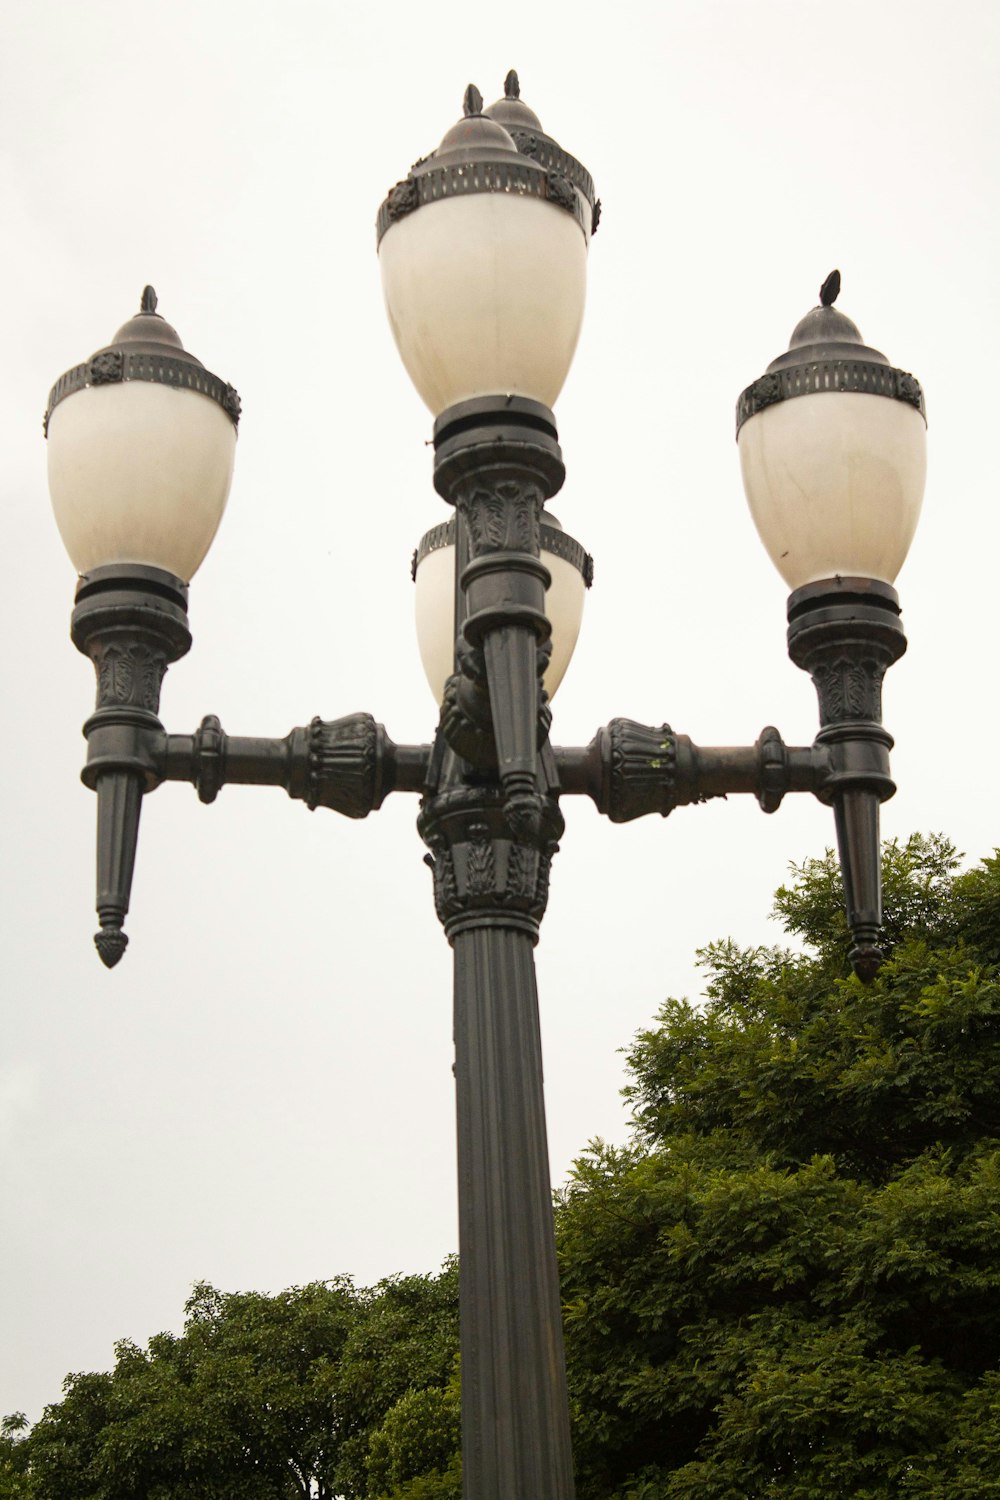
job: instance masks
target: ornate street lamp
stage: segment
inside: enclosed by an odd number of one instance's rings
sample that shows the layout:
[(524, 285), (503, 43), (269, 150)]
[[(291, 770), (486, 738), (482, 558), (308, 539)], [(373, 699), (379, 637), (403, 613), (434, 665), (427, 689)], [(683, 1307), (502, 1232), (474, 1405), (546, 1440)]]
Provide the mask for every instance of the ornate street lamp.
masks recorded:
[(549, 700), (572, 654), (592, 561), (546, 508), (565, 477), (552, 408), (568, 371), (582, 319), (587, 250), (600, 213), (589, 173), (542, 130), (510, 73), (503, 98), (488, 110), (470, 85), (461, 122), (390, 191), (378, 214), (378, 242), (388, 316), (406, 368), (434, 417), (434, 483), (453, 515), (424, 536), (414, 556), (420, 652), (441, 713), (432, 745), (396, 746), (368, 713), (312, 723), (279, 740), (229, 737), (212, 715), (191, 736), (166, 733), (157, 716), (163, 674), (188, 648), (187, 585), (213, 537), (228, 493), (239, 410), (237, 393), (186, 353), (146, 288), (141, 309), (109, 346), (56, 382), (46, 414), (52, 496), (61, 531), (80, 575), (71, 637), (97, 667), (97, 710), (87, 722), (86, 784), (98, 791), (98, 952), (109, 968), (121, 958), (142, 796), (166, 780), (189, 780), (208, 803), (226, 782), (279, 785), (308, 804), (363, 818), (392, 791), (417, 793), (438, 915), (454, 952), (465, 1494), (475, 1500), (571, 1500), (573, 1484), (558, 1282), (553, 1239), (533, 951), (546, 904), (550, 864), (563, 831), (560, 797), (585, 794), (616, 823), (733, 793), (751, 793), (772, 813), (787, 792), (809, 791), (834, 808), (856, 971), (867, 982), (881, 962), (878, 807), (893, 791), (879, 697), (884, 670), (906, 649), (893, 582), (913, 534), (923, 489), (925, 412), (919, 383), (887, 362), (833, 306), (840, 280), (834, 272), (782, 355), (739, 398), (736, 426), (747, 497), (765, 545), (789, 586), (789, 653), (817, 684), (821, 727), (811, 747), (787, 747), (771, 726), (749, 747), (702, 748), (670, 728), (614, 719), (584, 748), (551, 745)]
[(82, 779), (98, 793), (97, 949), (106, 966), (116, 965), (128, 944), (122, 925), (128, 908), (143, 794), (164, 779), (156, 751), (163, 733), (157, 714), (162, 680), (168, 666), (188, 651), (187, 585), (208, 550), (223, 514), (231, 481), (240, 403), (235, 389), (207, 372), (157, 311), (156, 292), (146, 286), (139, 313), (122, 325), (111, 344), (63, 375), (51, 390), (45, 416), (50, 494), (61, 535), (80, 577), (72, 623), (73, 643), (94, 661), (98, 679), (97, 706), (87, 723), (88, 757)]
[(755, 523), (773, 562), (793, 591), (788, 602), (789, 656), (812, 676), (819, 698), (821, 729), (814, 746), (828, 757), (822, 784), (813, 790), (834, 808), (849, 923), (854, 939), (850, 959), (861, 979), (871, 980), (880, 965), (881, 904), (878, 806), (895, 792), (887, 757), (893, 741), (881, 723), (881, 684), (885, 671), (907, 649), (894, 582), (912, 540), (921, 507), (926, 469), (926, 412), (921, 388), (914, 376), (891, 367), (883, 353), (865, 346), (856, 325), (833, 306), (840, 289), (840, 273), (834, 270), (820, 289), (820, 303), (795, 328), (788, 349), (738, 398), (737, 431), (745, 489)]

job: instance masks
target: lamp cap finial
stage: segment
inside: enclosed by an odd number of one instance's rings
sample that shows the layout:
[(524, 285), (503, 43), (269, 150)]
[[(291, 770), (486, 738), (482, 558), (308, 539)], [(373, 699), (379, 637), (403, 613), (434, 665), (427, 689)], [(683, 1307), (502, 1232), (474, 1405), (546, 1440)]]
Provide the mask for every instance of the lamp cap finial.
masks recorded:
[(504, 90), (505, 98), (517, 100), (520, 98), (520, 87), (518, 74), (516, 70), (511, 69), (506, 76), (504, 84)]
[(463, 111), (466, 118), (483, 115), (483, 98), (477, 87), (470, 83), (467, 87), (463, 100)]
[(821, 286), (819, 294), (820, 304), (824, 307), (831, 307), (839, 295), (841, 287), (841, 276), (838, 269), (834, 269), (827, 277)]
[(142, 291), (140, 302), (140, 312), (144, 314), (155, 314), (158, 304), (158, 299), (155, 290), (152, 286), (147, 284)]

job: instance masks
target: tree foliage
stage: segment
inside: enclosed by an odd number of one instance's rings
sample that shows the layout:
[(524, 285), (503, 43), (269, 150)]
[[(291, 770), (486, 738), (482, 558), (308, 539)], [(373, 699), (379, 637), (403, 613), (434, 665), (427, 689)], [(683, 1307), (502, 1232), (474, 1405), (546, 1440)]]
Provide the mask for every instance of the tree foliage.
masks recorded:
[(25, 1441), (29, 1426), (28, 1419), (22, 1411), (5, 1416), (0, 1423), (0, 1500), (26, 1500), (34, 1493), (29, 1474), (29, 1448)]
[[(941, 838), (916, 838), (884, 850), (885, 921), (893, 952), (869, 988), (848, 973), (839, 873), (832, 856), (807, 862), (776, 896), (776, 912), (805, 952), (715, 943), (701, 954), (708, 980), (703, 1004), (671, 1000), (627, 1052), (635, 1130), (625, 1149), (594, 1143), (556, 1203), (579, 1500), (813, 1500), (821, 1494), (863, 1500), (1000, 1500), (1000, 857), (959, 875), (954, 850)], [(341, 1279), (269, 1297), (195, 1288), (183, 1333), (119, 1347), (114, 1371), (68, 1377), (64, 1396), (29, 1433), (16, 1417), (0, 1432), (0, 1500), (295, 1500), (461, 1500), (456, 1266), (436, 1277), (403, 1277), (364, 1291)]]
[(371, 1440), (414, 1384), (429, 1391), (449, 1384), (457, 1339), (457, 1267), (450, 1263), (438, 1277), (401, 1277), (359, 1290), (346, 1278), (294, 1289), (273, 1297), (255, 1293), (224, 1294), (206, 1284), (197, 1285), (187, 1304), (183, 1334), (157, 1334), (144, 1351), (130, 1342), (119, 1343), (112, 1372), (68, 1376), (62, 1401), (49, 1407), (26, 1439), (7, 1438), (10, 1462), (20, 1465), (10, 1494), (40, 1500), (332, 1500), (336, 1496), (364, 1497), (370, 1493), (367, 1463)]
[(892, 956), (870, 988), (846, 974), (838, 872), (831, 856), (802, 867), (775, 905), (789, 932), (810, 944), (807, 954), (715, 944), (701, 955), (709, 977), (704, 1007), (668, 1000), (656, 1027), (638, 1036), (628, 1055), (637, 1132), (627, 1151), (596, 1144), (580, 1164), (560, 1208), (560, 1245), (581, 1499), (717, 1500), (848, 1495), (862, 1500), (1000, 1495), (1000, 1317), (997, 1239), (1000, 1228), (1000, 860), (957, 876), (954, 850), (942, 839), (915, 838), (885, 851), (885, 892)]

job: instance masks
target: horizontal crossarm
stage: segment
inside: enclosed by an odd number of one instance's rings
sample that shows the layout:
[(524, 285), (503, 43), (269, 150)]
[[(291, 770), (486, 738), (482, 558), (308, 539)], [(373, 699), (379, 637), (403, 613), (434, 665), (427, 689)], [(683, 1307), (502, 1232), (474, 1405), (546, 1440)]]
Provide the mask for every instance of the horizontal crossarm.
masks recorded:
[(620, 717), (599, 730), (587, 748), (554, 748), (560, 793), (589, 795), (599, 810), (615, 822), (625, 822), (653, 812), (665, 816), (679, 806), (744, 792), (756, 796), (764, 812), (774, 812), (787, 792), (809, 792), (820, 795), (831, 774), (830, 757), (826, 746), (787, 747), (775, 727), (766, 727), (752, 747), (699, 747), (688, 736), (675, 734), (669, 725), (645, 726)]
[(215, 716), (207, 716), (194, 735), (164, 734), (160, 743), (157, 769), (161, 780), (191, 781), (203, 802), (212, 802), (226, 783), (282, 786), (292, 798), (304, 800), (310, 808), (327, 807), (353, 818), (361, 818), (379, 807), (391, 791), (422, 792), (426, 783), (431, 752), (430, 745), (397, 746), (370, 714), (358, 713), (329, 722), (315, 717), (308, 727), (295, 728), (283, 739), (228, 736)]

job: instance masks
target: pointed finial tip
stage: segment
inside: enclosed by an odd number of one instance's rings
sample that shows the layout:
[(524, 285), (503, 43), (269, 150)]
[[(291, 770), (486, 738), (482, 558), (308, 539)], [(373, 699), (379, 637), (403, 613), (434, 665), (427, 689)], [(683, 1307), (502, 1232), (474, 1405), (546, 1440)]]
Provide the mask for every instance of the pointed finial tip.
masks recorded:
[(879, 947), (869, 943), (859, 943), (851, 949), (849, 957), (853, 970), (863, 984), (868, 985), (872, 983), (877, 976), (884, 960), (884, 953)]
[(118, 926), (107, 926), (94, 935), (94, 942), (102, 962), (109, 969), (113, 968), (120, 960), (123, 955), (128, 944), (128, 937)]
[(463, 108), (465, 117), (478, 116), (482, 114), (483, 106), (483, 98), (477, 87), (470, 83), (467, 87), (463, 101)]
[(506, 76), (504, 86), (505, 99), (520, 99), (520, 87), (518, 74), (516, 70), (511, 69)]
[(145, 285), (141, 296), (140, 311), (145, 314), (155, 313), (157, 308), (158, 302), (157, 295), (154, 288), (150, 285)]
[(821, 287), (819, 295), (821, 305), (825, 307), (832, 306), (839, 294), (841, 287), (841, 278), (839, 270), (835, 269), (828, 276)]

